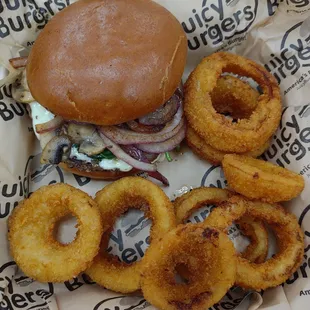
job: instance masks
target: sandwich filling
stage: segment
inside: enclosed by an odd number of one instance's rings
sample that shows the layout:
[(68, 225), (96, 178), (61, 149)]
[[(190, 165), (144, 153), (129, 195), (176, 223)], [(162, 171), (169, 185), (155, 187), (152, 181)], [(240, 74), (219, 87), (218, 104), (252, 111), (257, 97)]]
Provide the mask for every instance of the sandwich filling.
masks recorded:
[(178, 87), (172, 97), (163, 105), (154, 112), (134, 120), (114, 126), (100, 126), (78, 121), (64, 119), (48, 110), (33, 98), (27, 85), (26, 70), (21, 67), (19, 76), (13, 84), (12, 96), (16, 101), (29, 104), (34, 131), (40, 142), (42, 149), (41, 162), (45, 164), (54, 164), (65, 163), (70, 167), (85, 171), (119, 170), (125, 172), (134, 168), (139, 171), (146, 171), (152, 176), (160, 180), (164, 183), (169, 183), (157, 170), (155, 162), (159, 155), (175, 149), (185, 137), (185, 123), (183, 115), (183, 95), (182, 86)]

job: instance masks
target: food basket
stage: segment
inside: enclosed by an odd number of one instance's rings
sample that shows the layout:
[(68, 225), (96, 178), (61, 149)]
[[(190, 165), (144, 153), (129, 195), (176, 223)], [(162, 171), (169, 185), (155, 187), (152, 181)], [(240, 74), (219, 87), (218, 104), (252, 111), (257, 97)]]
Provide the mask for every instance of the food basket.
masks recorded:
[[(305, 189), (299, 197), (283, 205), (296, 215), (305, 233), (305, 249), (303, 265), (283, 285), (266, 291), (261, 294), (236, 288), (228, 292), (224, 299), (210, 309), (243, 309), (294, 310), (309, 309), (310, 287), (309, 273), (310, 225), (310, 122), (310, 6), (309, 0), (250, 0), (246, 1), (232, 0), (156, 0), (172, 12), (182, 24), (188, 39), (188, 59), (183, 82), (204, 56), (219, 51), (227, 51), (251, 58), (272, 73), (280, 85), (283, 105), (282, 120), (269, 148), (263, 155), (264, 159), (285, 167), (303, 176), (306, 182)], [(9, 254), (7, 235), (7, 220), (11, 212), (22, 199), (44, 185), (62, 182), (68, 183), (93, 195), (108, 183), (67, 173), (53, 165), (40, 165), (40, 146), (35, 137), (26, 106), (13, 101), (10, 86), (5, 86), (0, 91), (0, 196), (0, 309), (25, 309), (58, 310), (83, 309), (104, 310), (155, 309), (138, 294), (122, 295), (101, 288), (83, 274), (67, 282), (58, 284), (41, 284), (27, 277), (19, 270)], [(8, 59), (27, 55), (39, 32), (53, 16), (70, 4), (72, 0), (0, 0), (0, 44), (1, 78), (8, 74)], [(220, 166), (213, 166), (194, 155), (187, 147), (183, 146), (180, 152), (172, 154), (172, 163), (162, 159), (158, 167), (170, 181), (170, 186), (163, 189), (172, 200), (195, 187), (206, 186), (225, 188), (227, 184)], [(115, 225), (108, 249), (129, 264), (141, 258), (149, 242), (148, 236), (151, 222), (139, 211), (130, 211), (120, 218)], [(74, 219), (70, 219), (61, 226), (60, 239), (65, 241), (72, 240)], [(236, 229), (230, 235), (237, 247), (244, 248), (247, 242)], [(209, 212), (208, 207), (193, 214), (192, 220), (201, 221)]]

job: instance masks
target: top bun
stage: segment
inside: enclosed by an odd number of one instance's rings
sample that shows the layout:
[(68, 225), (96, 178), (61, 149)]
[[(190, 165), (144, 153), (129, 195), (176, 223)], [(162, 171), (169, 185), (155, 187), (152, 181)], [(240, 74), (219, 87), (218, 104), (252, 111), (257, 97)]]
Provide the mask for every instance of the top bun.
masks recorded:
[(181, 80), (186, 61), (187, 51), (187, 41), (186, 36), (179, 22), (168, 10), (156, 3), (149, 0), (81, 0), (66, 8), (52, 18), (38, 37), (29, 55), (27, 67), (27, 77), (30, 90), (35, 99), (53, 113), (68, 119), (102, 125), (110, 125), (119, 124), (142, 116), (154, 111), (170, 98), (173, 94)]

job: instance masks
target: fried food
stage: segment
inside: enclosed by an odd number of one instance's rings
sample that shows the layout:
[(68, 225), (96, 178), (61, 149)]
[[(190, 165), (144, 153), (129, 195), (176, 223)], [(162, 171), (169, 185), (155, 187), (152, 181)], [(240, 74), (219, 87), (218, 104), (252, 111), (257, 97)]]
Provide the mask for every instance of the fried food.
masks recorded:
[(178, 224), (184, 223), (184, 221), (188, 219), (193, 212), (206, 205), (217, 205), (225, 201), (233, 195), (230, 191), (218, 188), (199, 187), (201, 188), (196, 188), (191, 191), (186, 193), (178, 198), (174, 201), (174, 206), (176, 218)]
[(246, 248), (241, 254), (241, 257), (250, 261), (254, 263), (261, 263), (265, 262), (268, 254), (268, 233), (263, 221), (260, 221), (249, 216), (243, 216), (235, 222), (238, 226), (243, 235), (247, 237), (250, 241), (250, 244)]
[(222, 76), (218, 79), (216, 86), (210, 94), (213, 106), (215, 110), (219, 113), (224, 114), (228, 113), (233, 119), (237, 119), (248, 118), (253, 112), (257, 105), (257, 100), (259, 96), (258, 91), (252, 88), (247, 82), (243, 81), (236, 77), (228, 75)]
[[(155, 244), (152, 248), (148, 250), (145, 256), (145, 263), (143, 267), (141, 281), (141, 288), (145, 299), (158, 308), (168, 310), (188, 309), (195, 310), (207, 309), (220, 300), (234, 283), (236, 274), (236, 258), (234, 246), (225, 233), (210, 227), (206, 227), (200, 224), (188, 224), (184, 225), (180, 225), (175, 229), (166, 234), (165, 237)], [(186, 283), (176, 283), (175, 276), (180, 265), (188, 269)]]
[(98, 203), (103, 221), (104, 231), (101, 244), (101, 250), (90, 267), (85, 271), (92, 279), (100, 285), (117, 292), (127, 293), (137, 291), (140, 287), (140, 273), (144, 262), (144, 258), (129, 265), (119, 261), (117, 258), (111, 255), (106, 251), (108, 244), (110, 233), (117, 218), (130, 208), (135, 208), (144, 211), (146, 216), (152, 220), (152, 226), (150, 234), (151, 239), (151, 243), (146, 253), (154, 246), (154, 242), (166, 235), (168, 231), (175, 227), (176, 223), (174, 212), (172, 204), (164, 192), (156, 185), (151, 182), (140, 177), (125, 177), (106, 186), (96, 194), (95, 201)]
[[(219, 150), (231, 153), (235, 153), (247, 152), (257, 148), (269, 140), (278, 127), (281, 117), (281, 103), (279, 87), (275, 79), (266, 69), (254, 62), (241, 56), (232, 54), (225, 52), (219, 52), (206, 57), (196, 68), (191, 74), (185, 85), (185, 114), (190, 126), (205, 140), (207, 144)], [(216, 88), (217, 82), (223, 72), (231, 72), (238, 75), (250, 77), (257, 82), (262, 90), (262, 94), (257, 98), (257, 106), (249, 118), (241, 119), (235, 122), (218, 113), (212, 104), (212, 98), (211, 93)]]
[[(260, 94), (247, 83), (234, 76), (226, 75), (228, 76), (221, 76), (218, 80), (216, 86), (210, 94), (213, 108), (219, 113), (223, 114), (227, 113), (234, 119), (238, 119), (249, 118), (250, 116), (257, 106), (257, 100)], [(232, 152), (226, 152), (213, 147), (190, 126), (188, 126), (186, 137), (187, 143), (194, 153), (214, 165), (220, 165), (225, 155)], [(269, 146), (270, 142), (268, 139), (255, 148), (241, 154), (252, 157), (257, 157), (264, 153)]]
[(239, 155), (225, 155), (222, 163), (225, 176), (230, 187), (237, 192), (251, 199), (260, 199), (264, 201), (271, 202), (287, 201), (292, 199), (299, 195), (304, 188), (305, 183), (303, 177), (289, 170), (265, 161)]
[[(98, 252), (103, 229), (100, 213), (97, 204), (85, 193), (69, 185), (61, 183), (42, 187), (31, 195), (30, 198), (23, 200), (14, 210), (9, 219), (9, 231), (8, 236), (10, 243), (10, 250), (12, 256), (21, 270), (28, 276), (40, 282), (62, 282), (70, 279), (76, 276), (88, 267)], [(54, 230), (57, 223), (64, 217), (71, 214), (76, 217), (78, 222), (78, 232), (74, 241), (68, 244), (62, 244), (54, 238)]]
[[(250, 243), (244, 251), (240, 253), (241, 257), (245, 258), (253, 262), (264, 262), (268, 253), (268, 233), (262, 221), (256, 220), (249, 217), (242, 217), (246, 210), (245, 204), (242, 198), (233, 195), (230, 191), (222, 189), (216, 188), (200, 187), (202, 188), (197, 188), (181, 196), (175, 200), (174, 204), (177, 222), (180, 223), (184, 223), (194, 211), (206, 205), (213, 205), (217, 206), (221, 205), (222, 207), (217, 210), (216, 225), (222, 229), (227, 228), (232, 224), (235, 219), (243, 235), (250, 239)], [(226, 209), (229, 208), (229, 213)]]
[[(209, 162), (214, 165), (220, 165), (224, 157), (228, 153), (217, 149), (212, 147), (208, 144), (195, 132), (193, 128), (188, 127), (186, 135), (186, 140), (188, 144), (195, 154)], [(254, 157), (258, 157), (264, 153), (268, 148), (270, 144), (270, 140), (261, 145), (256, 149), (242, 154), (242, 155), (247, 156)]]
[[(276, 236), (279, 250), (277, 254), (265, 262), (257, 264), (243, 258), (238, 258), (236, 284), (237, 285), (246, 289), (262, 290), (280, 285), (284, 282), (298, 269), (302, 262), (304, 251), (304, 235), (297, 220), (296, 216), (287, 212), (282, 206), (275, 204), (270, 204), (258, 201), (243, 200), (246, 202), (246, 210), (245, 215), (266, 222), (272, 229)], [(215, 209), (205, 221), (205, 224), (219, 229), (223, 229), (231, 224), (231, 220), (238, 220), (230, 215), (233, 204), (228, 203)], [(221, 218), (227, 219), (226, 226)]]

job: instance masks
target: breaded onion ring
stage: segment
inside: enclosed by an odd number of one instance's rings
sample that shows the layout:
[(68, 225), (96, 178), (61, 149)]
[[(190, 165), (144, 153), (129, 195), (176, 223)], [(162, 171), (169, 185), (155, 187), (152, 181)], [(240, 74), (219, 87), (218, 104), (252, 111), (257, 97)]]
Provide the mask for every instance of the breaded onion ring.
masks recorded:
[[(224, 157), (228, 153), (216, 149), (207, 144), (191, 127), (188, 127), (186, 135), (186, 139), (187, 143), (194, 153), (198, 156), (214, 165), (220, 165)], [(258, 157), (264, 153), (268, 148), (270, 144), (269, 140), (262, 145), (260, 145), (257, 149), (241, 154), (250, 157)]]
[(196, 188), (184, 194), (176, 199), (173, 204), (175, 209), (176, 219), (178, 224), (184, 223), (184, 221), (188, 219), (193, 212), (204, 206), (208, 204), (211, 205), (217, 205), (225, 201), (230, 197), (233, 196), (233, 193), (227, 190), (217, 188), (199, 187), (201, 188)]
[[(97, 204), (85, 193), (78, 189), (66, 184), (56, 184), (42, 187), (31, 195), (30, 198), (24, 200), (14, 209), (9, 219), (9, 231), (8, 235), (11, 253), (17, 264), (26, 275), (40, 282), (62, 282), (70, 279), (76, 276), (90, 265), (93, 259), (98, 254), (102, 231), (102, 223), (100, 213)], [(77, 218), (78, 226), (78, 230), (75, 240), (68, 244), (62, 244), (54, 238), (54, 229), (56, 224), (64, 217), (71, 214)]]
[[(141, 288), (145, 299), (159, 309), (172, 310), (187, 309), (196, 310), (207, 309), (220, 300), (234, 283), (236, 274), (236, 258), (234, 246), (225, 233), (210, 227), (206, 227), (200, 224), (187, 224), (185, 225), (180, 225), (175, 229), (166, 234), (163, 238), (147, 251), (141, 277)], [(187, 283), (176, 283), (175, 276), (179, 266), (185, 266), (187, 270)]]
[(225, 155), (222, 163), (225, 176), (230, 187), (237, 192), (251, 199), (260, 199), (269, 202), (277, 202), (290, 200), (298, 196), (304, 188), (305, 184), (303, 177), (289, 170), (265, 161), (239, 155), (229, 154), (231, 155)]
[[(264, 262), (268, 253), (268, 233), (263, 223), (257, 220), (242, 216), (246, 210), (242, 199), (227, 190), (216, 188), (200, 187), (202, 188), (197, 188), (177, 198), (174, 203), (177, 223), (184, 223), (194, 211), (208, 204), (217, 206), (221, 205), (217, 212), (218, 214), (223, 210), (224, 214), (217, 217), (216, 225), (226, 229), (228, 227), (227, 223), (230, 222), (230, 226), (235, 219), (240, 219), (235, 223), (238, 224), (242, 233), (250, 239), (250, 243), (244, 251), (239, 255), (253, 262)], [(230, 213), (228, 213), (226, 207), (223, 207), (228, 199), (228, 206), (234, 205), (234, 207), (230, 208)]]
[(168, 231), (175, 227), (176, 223), (173, 207), (169, 199), (160, 187), (145, 179), (140, 177), (126, 177), (108, 185), (96, 194), (95, 201), (98, 203), (103, 221), (104, 231), (101, 245), (101, 249), (90, 268), (86, 269), (86, 273), (98, 284), (114, 291), (125, 293), (134, 292), (140, 288), (140, 274), (143, 264), (144, 258), (129, 265), (123, 262), (119, 262), (115, 257), (106, 252), (108, 244), (110, 233), (116, 219), (126, 211), (131, 208), (139, 209), (145, 212), (145, 215), (152, 220), (152, 226), (150, 234), (151, 239), (151, 243), (146, 253), (154, 246), (153, 242), (166, 235)]
[[(278, 127), (281, 117), (281, 104), (279, 87), (274, 77), (265, 69), (261, 66), (250, 60), (238, 55), (234, 55), (226, 52), (219, 52), (206, 57), (196, 68), (191, 74), (185, 85), (185, 115), (191, 127), (210, 145), (214, 148), (227, 152), (246, 152), (257, 148), (263, 143), (269, 139)], [(210, 93), (216, 88), (217, 81), (223, 72), (231, 72), (243, 76), (250, 77), (260, 85), (263, 93), (259, 97), (257, 101), (257, 106), (248, 119), (242, 119), (235, 123), (218, 113), (213, 107)]]
[(259, 96), (258, 91), (252, 88), (247, 82), (243, 81), (238, 78), (233, 76), (227, 75), (228, 76), (223, 76), (218, 79), (216, 86), (210, 94), (212, 102), (213, 107), (217, 112), (222, 114), (229, 113), (233, 119), (237, 119), (248, 118), (252, 113), (257, 106), (257, 100)]
[(253, 218), (249, 216), (244, 216), (234, 222), (236, 223), (241, 231), (241, 233), (245, 236), (250, 239), (250, 244), (246, 248), (241, 254), (241, 257), (250, 261), (254, 263), (261, 263), (265, 262), (268, 254), (268, 232), (263, 222), (259, 220)]
[[(246, 201), (246, 210), (245, 215), (265, 222), (270, 225), (276, 236), (279, 249), (278, 253), (264, 263), (257, 264), (253, 263), (248, 260), (243, 258), (239, 258), (237, 266), (237, 274), (236, 285), (240, 286), (247, 289), (262, 290), (280, 285), (284, 282), (298, 269), (302, 262), (304, 251), (304, 235), (297, 220), (296, 216), (286, 211), (282, 206), (275, 204), (274, 205), (258, 201)], [(205, 224), (219, 229), (223, 229), (231, 224), (231, 220), (238, 220), (232, 216), (229, 204), (225, 205), (215, 209), (205, 221)], [(228, 220), (226, 226), (222, 219), (218, 219), (223, 217)]]

